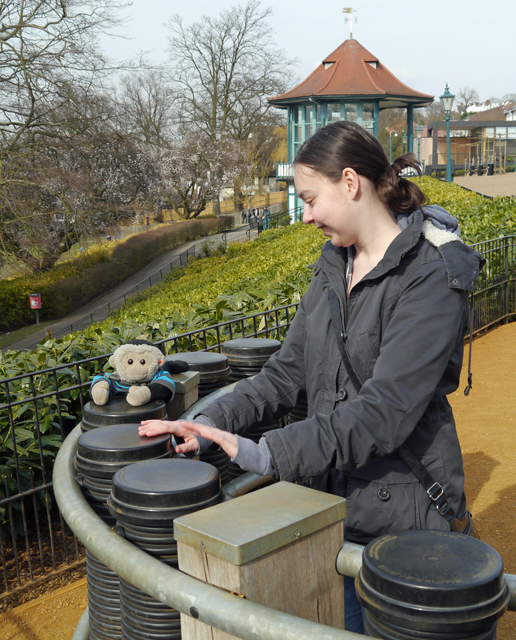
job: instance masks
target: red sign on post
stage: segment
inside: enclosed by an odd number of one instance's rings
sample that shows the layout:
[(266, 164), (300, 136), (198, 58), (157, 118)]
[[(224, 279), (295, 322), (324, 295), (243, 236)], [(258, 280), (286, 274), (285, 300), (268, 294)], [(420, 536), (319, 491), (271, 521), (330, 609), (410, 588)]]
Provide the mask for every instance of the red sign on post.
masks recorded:
[(41, 294), (39, 293), (34, 293), (29, 295), (31, 309), (41, 309)]

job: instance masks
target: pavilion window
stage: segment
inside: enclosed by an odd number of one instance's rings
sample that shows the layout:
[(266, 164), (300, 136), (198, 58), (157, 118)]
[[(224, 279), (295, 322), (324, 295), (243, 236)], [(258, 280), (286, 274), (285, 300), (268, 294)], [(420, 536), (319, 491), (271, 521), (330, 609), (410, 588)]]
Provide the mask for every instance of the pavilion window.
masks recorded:
[(315, 112), (314, 105), (309, 105), (305, 107), (305, 140), (309, 138), (315, 131)]
[(328, 103), (327, 108), (327, 124), (334, 122), (341, 121), (340, 107), (340, 103)]
[(358, 105), (355, 103), (345, 103), (344, 108), (344, 118), (346, 121), (357, 122), (358, 120)]
[(320, 104), (316, 104), (318, 105), (315, 105), (315, 110), (316, 118), (315, 116), (316, 124), (316, 130), (321, 128), (322, 126), (322, 108)]
[(293, 156), (295, 157), (296, 153), (303, 141), (303, 111), (304, 107), (298, 106), (293, 109)]
[(369, 130), (374, 130), (374, 103), (362, 103), (361, 108), (362, 106), (361, 123), (363, 127)]

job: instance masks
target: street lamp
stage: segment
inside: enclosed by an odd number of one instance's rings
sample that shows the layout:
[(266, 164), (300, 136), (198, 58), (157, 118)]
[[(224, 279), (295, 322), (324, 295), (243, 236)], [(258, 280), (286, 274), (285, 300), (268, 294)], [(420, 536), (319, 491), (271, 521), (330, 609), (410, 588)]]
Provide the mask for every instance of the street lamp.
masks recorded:
[(389, 146), (389, 161), (392, 165), (392, 134), (395, 134), (393, 135), (398, 136), (398, 134), (396, 130), (391, 130), (389, 133), (389, 139), (390, 137)]
[(405, 155), (407, 142), (407, 135), (405, 132), (402, 137), (403, 145), (403, 155)]
[(447, 154), (447, 163), (446, 178), (447, 182), (452, 182), (451, 163), (450, 132), (450, 120), (454, 99), (455, 96), (449, 92), (448, 84), (446, 84), (444, 95), (440, 96), (440, 100), (444, 111), (444, 115), (446, 123)]
[(422, 129), (421, 124), (418, 124), (418, 127), (416, 128), (416, 132), (417, 146), (418, 144), (417, 150), (418, 148), (417, 155), (417, 159), (419, 163), (420, 161), (420, 147), (422, 135), (423, 127)]

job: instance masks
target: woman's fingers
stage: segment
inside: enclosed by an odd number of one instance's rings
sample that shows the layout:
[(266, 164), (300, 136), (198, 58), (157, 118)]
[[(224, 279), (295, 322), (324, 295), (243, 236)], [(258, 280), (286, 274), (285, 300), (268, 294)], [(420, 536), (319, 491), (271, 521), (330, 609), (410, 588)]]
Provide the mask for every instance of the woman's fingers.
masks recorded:
[(184, 438), (184, 443), (180, 444), (176, 446), (176, 453), (186, 453), (196, 451), (199, 446), (196, 436), (199, 435), (216, 443), (231, 457), (235, 457), (238, 450), (237, 438), (234, 434), (200, 423), (182, 420), (177, 421), (155, 420), (142, 421), (139, 427), (139, 435), (144, 436), (151, 437), (167, 433)]
[(233, 458), (236, 456), (238, 449), (237, 437), (232, 433), (199, 423), (190, 422), (185, 425), (191, 434), (201, 436), (214, 442), (220, 446), (229, 456)]
[(193, 433), (188, 429), (188, 425), (194, 425), (195, 423), (184, 421), (148, 420), (142, 422), (138, 429), (140, 436), (152, 437), (166, 433), (183, 438), (184, 442), (175, 447), (176, 453), (188, 453), (197, 451), (199, 447), (198, 441)]

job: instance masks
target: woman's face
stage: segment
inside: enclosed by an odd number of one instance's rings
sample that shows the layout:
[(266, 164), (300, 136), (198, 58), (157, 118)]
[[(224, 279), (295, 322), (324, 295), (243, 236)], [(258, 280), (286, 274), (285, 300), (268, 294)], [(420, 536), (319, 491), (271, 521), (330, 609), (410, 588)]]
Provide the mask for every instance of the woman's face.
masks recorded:
[(357, 239), (357, 214), (351, 206), (353, 200), (350, 195), (349, 183), (344, 176), (336, 184), (323, 175), (304, 165), (295, 165), (295, 186), (298, 194), (304, 203), (303, 223), (308, 224), (313, 224), (322, 231), (325, 236), (329, 237), (333, 245), (346, 247), (356, 243)]

